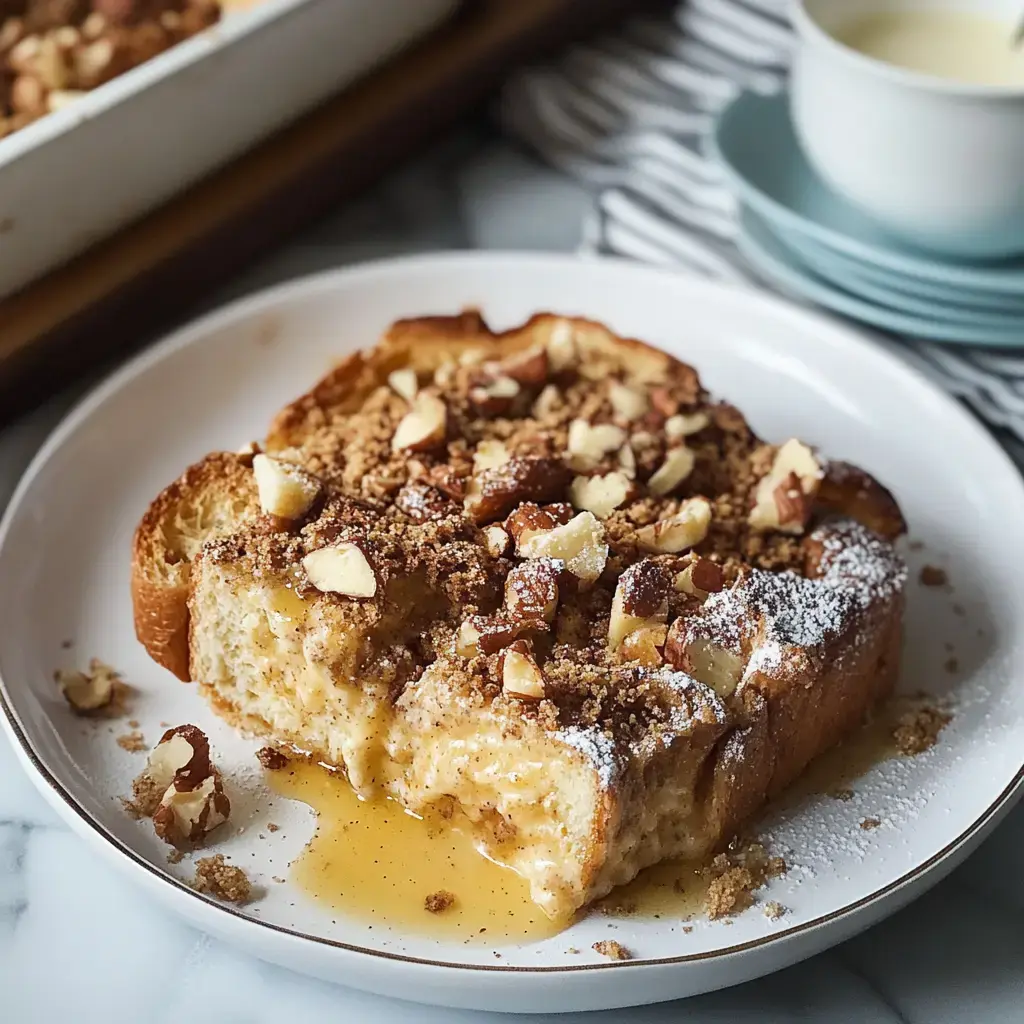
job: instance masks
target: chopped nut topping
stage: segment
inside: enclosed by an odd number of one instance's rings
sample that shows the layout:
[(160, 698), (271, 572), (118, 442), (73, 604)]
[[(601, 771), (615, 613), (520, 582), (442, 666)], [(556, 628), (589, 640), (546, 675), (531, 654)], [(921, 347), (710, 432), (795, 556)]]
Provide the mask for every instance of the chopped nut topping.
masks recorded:
[(540, 392), (531, 409), (533, 417), (539, 420), (543, 420), (552, 415), (563, 404), (563, 397), (557, 386), (549, 384)]
[(506, 446), (499, 441), (493, 440), (486, 440), (479, 443), (473, 454), (473, 463), (474, 473), (498, 467), (509, 461), (510, 454)]
[(631, 480), (636, 479), (637, 467), (636, 458), (631, 444), (627, 442), (619, 449), (618, 456), (618, 461), (619, 471)]
[(295, 519), (304, 515), (312, 506), (321, 492), (321, 483), (317, 478), (300, 467), (259, 452), (253, 456), (252, 466), (256, 481), (261, 509), (265, 514), (287, 519)]
[(437, 396), (421, 391), (412, 402), (410, 410), (399, 423), (392, 438), (392, 450), (397, 451), (427, 451), (440, 445), (444, 440), (447, 427), (447, 409), (444, 402)]
[(664, 649), (667, 639), (667, 627), (664, 625), (642, 626), (629, 633), (622, 642), (620, 650), (625, 660), (638, 663), (644, 667), (653, 668), (662, 664), (664, 660)]
[(609, 383), (609, 400), (615, 414), (629, 422), (639, 419), (646, 413), (649, 407), (647, 395), (613, 379)]
[(373, 569), (361, 548), (356, 543), (344, 543), (334, 546), (317, 549), (304, 557), (302, 563), (311, 584), (323, 593), (334, 593), (355, 598), (373, 598), (377, 591), (377, 578)]
[(504, 528), (496, 524), (485, 527), (483, 531), (486, 546), (489, 554), (496, 558), (501, 557), (507, 553), (511, 544), (511, 538)]
[(627, 436), (623, 428), (610, 424), (593, 425), (582, 419), (574, 419), (569, 426), (567, 453), (569, 463), (575, 471), (584, 472), (595, 469), (609, 453), (618, 451), (626, 441)]
[(520, 385), (533, 388), (542, 386), (548, 378), (549, 361), (546, 349), (542, 347), (534, 347), (524, 352), (511, 356), (500, 365), (505, 376), (513, 380)]
[(824, 470), (809, 447), (793, 438), (778, 449), (769, 472), (760, 482), (755, 493), (755, 502), (749, 516), (750, 525), (759, 530), (773, 530), (798, 534), (803, 532), (813, 509), (813, 503), (824, 476)]
[(604, 475), (591, 477), (577, 476), (571, 483), (569, 493), (571, 502), (575, 508), (592, 512), (599, 518), (607, 518), (616, 509), (625, 504), (633, 490), (633, 482), (622, 472), (613, 472)]
[(699, 598), (703, 601), (711, 592), (720, 592), (724, 586), (724, 576), (720, 566), (708, 559), (704, 559), (694, 556), (689, 565), (676, 576), (674, 586), (676, 590)]
[(662, 465), (652, 476), (648, 482), (648, 487), (653, 494), (660, 495), (668, 495), (687, 479), (693, 471), (696, 461), (695, 455), (690, 449), (682, 447), (669, 450)]
[(508, 574), (505, 584), (505, 608), (511, 621), (515, 623), (553, 622), (556, 613), (559, 595), (558, 581), (565, 569), (564, 562), (551, 558), (539, 558), (515, 566)]
[(525, 502), (551, 501), (561, 497), (570, 479), (569, 469), (558, 459), (530, 456), (515, 456), (498, 466), (473, 475), (465, 500), (465, 508), (474, 521), (480, 524), (491, 522), (505, 516), (517, 506)]
[(608, 644), (614, 650), (632, 633), (638, 630), (663, 624), (667, 617), (670, 582), (667, 571), (652, 560), (646, 559), (627, 569), (620, 578), (614, 595), (609, 626)]
[(704, 411), (692, 414), (678, 414), (670, 416), (664, 424), (664, 431), (667, 438), (671, 441), (676, 441), (697, 433), (706, 428), (710, 423), (710, 417)]
[(642, 550), (657, 553), (679, 553), (695, 546), (704, 540), (711, 522), (711, 505), (706, 499), (698, 497), (684, 501), (677, 513), (672, 516), (637, 530), (637, 541)]
[(499, 667), (503, 690), (507, 695), (524, 700), (542, 700), (545, 695), (544, 679), (541, 670), (534, 659), (528, 642), (524, 640), (516, 640), (500, 654)]
[(497, 616), (472, 616), (461, 624), (456, 636), (456, 653), (463, 657), (472, 658), (480, 655), (494, 654), (508, 646), (516, 639), (516, 628), (508, 619)]
[(411, 404), (418, 393), (418, 381), (416, 371), (411, 368), (403, 368), (394, 371), (388, 375), (388, 383), (396, 393)]
[(546, 558), (561, 559), (567, 570), (584, 581), (592, 582), (599, 578), (607, 562), (608, 550), (604, 529), (599, 520), (590, 512), (584, 511), (577, 515), (566, 524), (550, 529), (530, 533), (528, 537), (520, 536), (518, 547), (519, 554), (526, 558)]
[(472, 388), (469, 393), (469, 398), (480, 414), (486, 416), (494, 416), (504, 414), (511, 409), (513, 401), (520, 392), (521, 388), (520, 384), (511, 377), (502, 375), (486, 383)]

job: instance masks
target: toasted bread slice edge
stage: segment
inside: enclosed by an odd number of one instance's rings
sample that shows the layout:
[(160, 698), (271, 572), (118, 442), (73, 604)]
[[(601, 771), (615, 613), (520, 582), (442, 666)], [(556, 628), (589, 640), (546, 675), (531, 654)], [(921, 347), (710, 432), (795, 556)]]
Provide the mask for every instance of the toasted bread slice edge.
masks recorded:
[(222, 452), (211, 454), (193, 465), (156, 497), (140, 521), (132, 538), (131, 589), (135, 634), (154, 660), (184, 681), (189, 681), (188, 606), (191, 559), (207, 540), (228, 525), (234, 527), (236, 513), (241, 505), (255, 509), (255, 487), (247, 461), (239, 455)]

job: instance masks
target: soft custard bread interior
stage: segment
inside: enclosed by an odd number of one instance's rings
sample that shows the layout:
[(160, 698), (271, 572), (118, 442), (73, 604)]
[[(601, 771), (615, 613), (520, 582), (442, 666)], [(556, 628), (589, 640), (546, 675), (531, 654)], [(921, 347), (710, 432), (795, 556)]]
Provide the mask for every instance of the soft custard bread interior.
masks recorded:
[(360, 794), (387, 794), (417, 813), (430, 809), (471, 823), (487, 853), (527, 878), (534, 900), (554, 917), (565, 916), (667, 856), (699, 857), (729, 839), (763, 804), (854, 727), (895, 682), (902, 625), (904, 569), (890, 542), (904, 528), (897, 504), (877, 482), (855, 467), (826, 461), (797, 440), (776, 447), (759, 441), (736, 408), (711, 401), (691, 367), (594, 323), (545, 314), (500, 335), (469, 314), (398, 322), (375, 348), (349, 357), (310, 392), (279, 413), (259, 451), (209, 457), (158, 496), (137, 531), (132, 568), (137, 633), (155, 659), (201, 687), (217, 710), (239, 726), (343, 769)]

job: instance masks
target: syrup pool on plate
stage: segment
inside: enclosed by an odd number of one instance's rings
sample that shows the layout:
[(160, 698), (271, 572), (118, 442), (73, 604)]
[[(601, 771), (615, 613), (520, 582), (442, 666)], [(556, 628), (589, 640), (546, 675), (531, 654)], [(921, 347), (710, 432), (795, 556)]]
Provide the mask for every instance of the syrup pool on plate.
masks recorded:
[[(557, 933), (565, 925), (552, 921), (530, 900), (528, 885), (512, 871), (480, 855), (470, 833), (451, 821), (414, 817), (393, 800), (364, 801), (357, 797), (344, 777), (314, 764), (294, 761), (284, 770), (267, 773), (272, 788), (279, 794), (308, 804), (318, 813), (315, 836), (292, 866), (292, 881), (315, 900), (365, 922), (450, 940), (457, 939), (487, 943), (538, 940)], [(450, 907), (434, 914), (426, 909), (427, 898), (437, 893), (450, 893), (456, 898)]]
[[(528, 886), (517, 874), (481, 854), (470, 832), (454, 819), (422, 818), (408, 813), (392, 800), (361, 801), (343, 776), (308, 762), (292, 761), (286, 769), (267, 773), (270, 785), (278, 794), (307, 804), (318, 814), (315, 835), (292, 866), (292, 882), (316, 901), (369, 924), (390, 927), (440, 939), (496, 944), (539, 940), (556, 934), (571, 922), (552, 921), (530, 900)], [(904, 698), (896, 698), (844, 742), (818, 759), (778, 801), (782, 806), (797, 807), (806, 798), (841, 793), (876, 765), (898, 755), (891, 732), (900, 714), (909, 706)], [(666, 861), (642, 872), (634, 881), (615, 890), (595, 908), (612, 915), (687, 921), (702, 916), (710, 878), (703, 862)], [(455, 901), (440, 913), (427, 910), (428, 897), (449, 892)]]

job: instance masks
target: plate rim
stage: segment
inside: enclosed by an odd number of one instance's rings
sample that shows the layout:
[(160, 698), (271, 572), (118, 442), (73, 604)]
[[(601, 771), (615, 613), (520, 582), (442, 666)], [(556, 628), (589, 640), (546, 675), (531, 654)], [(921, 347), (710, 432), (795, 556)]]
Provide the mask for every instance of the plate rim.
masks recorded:
[[(0, 521), (0, 545), (2, 549), (33, 481), (52, 456), (90, 414), (147, 369), (219, 329), (255, 316), (283, 301), (331, 290), (341, 280), (426, 267), (459, 265), (466, 262), (495, 264), (546, 263), (553, 267), (597, 265), (629, 274), (669, 278), (676, 286), (730, 297), (741, 304), (815, 327), (847, 345), (863, 347), (947, 406), (947, 410), (973, 438), (988, 447), (1017, 485), (1024, 503), (1024, 479), (1005, 450), (960, 403), (862, 330), (768, 293), (687, 275), (669, 267), (655, 267), (616, 257), (582, 257), (572, 254), (519, 251), (457, 251), (389, 257), (300, 276), (242, 296), (184, 324), (117, 367), (76, 402), (50, 432), (20, 477)], [(0, 673), (0, 721), (33, 782), (72, 830), (108, 855), (120, 854), (141, 882), (167, 893), (191, 896), (196, 915), (222, 921), (221, 916), (288, 941), (307, 942), (353, 954), (420, 967), (444, 968), (450, 972), (542, 975), (662, 967), (717, 961), (757, 948), (785, 944), (864, 910), (923, 879), (995, 824), (1011, 809), (1024, 788), (1024, 761), (1004, 788), (965, 829), (925, 860), (883, 886), (839, 908), (783, 930), (715, 950), (685, 955), (600, 963), (526, 966), (463, 963), (378, 950), (313, 934), (254, 917), (199, 893), (136, 852), (87, 812), (35, 752)]]
[[(754, 103), (781, 105), (790, 95), (787, 87), (776, 93), (767, 95), (750, 90), (742, 90), (716, 115), (713, 126), (705, 139), (712, 159), (735, 190), (749, 205), (762, 208), (764, 218), (777, 220), (790, 229), (857, 260), (910, 276), (941, 284), (946, 283), (987, 292), (1024, 296), (1024, 269), (1017, 271), (1013, 277), (992, 271), (945, 264), (925, 252), (902, 254), (842, 232), (804, 215), (797, 210), (781, 202), (753, 182), (725, 154), (721, 141), (728, 122), (744, 105)], [(831, 195), (832, 190), (822, 183)]]

